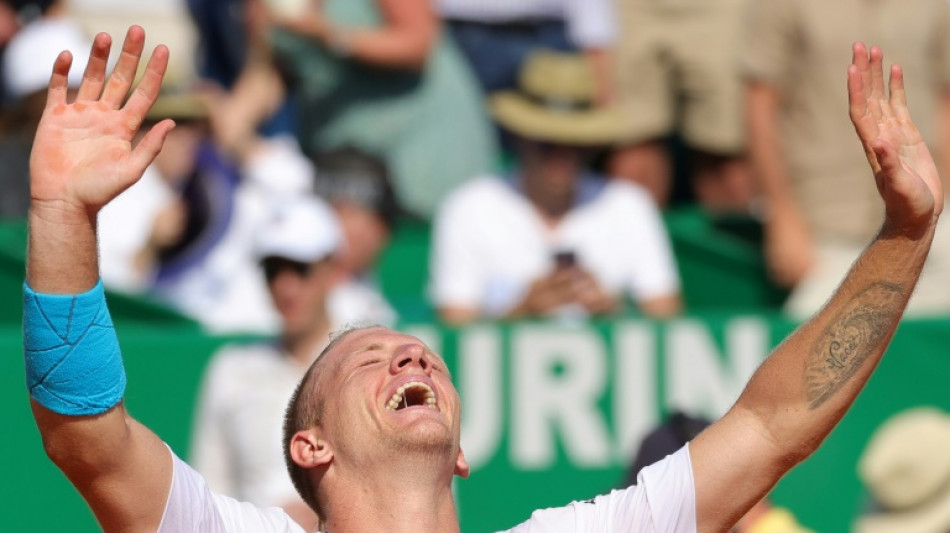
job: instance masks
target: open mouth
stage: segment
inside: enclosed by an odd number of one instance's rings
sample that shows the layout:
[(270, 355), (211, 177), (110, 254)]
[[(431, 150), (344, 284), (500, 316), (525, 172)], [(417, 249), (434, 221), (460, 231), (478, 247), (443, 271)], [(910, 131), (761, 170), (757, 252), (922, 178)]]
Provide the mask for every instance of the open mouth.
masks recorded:
[(418, 406), (423, 406), (432, 409), (436, 409), (436, 397), (434, 392), (429, 385), (421, 382), (408, 382), (399, 387), (389, 400), (387, 404), (387, 409), (398, 411), (409, 407)]

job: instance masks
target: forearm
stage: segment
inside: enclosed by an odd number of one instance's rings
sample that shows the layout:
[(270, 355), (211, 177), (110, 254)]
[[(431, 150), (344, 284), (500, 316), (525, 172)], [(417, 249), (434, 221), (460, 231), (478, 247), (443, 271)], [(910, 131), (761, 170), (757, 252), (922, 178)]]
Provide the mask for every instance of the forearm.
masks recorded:
[(918, 235), (901, 234), (885, 227), (852, 268), (842, 285), (822, 310), (787, 339), (759, 369), (738, 401), (735, 409), (751, 413), (775, 443), (782, 443), (780, 453), (795, 461), (802, 459), (814, 450), (840, 419), (861, 390), (884, 353), (912, 293), (933, 237), (933, 226)]
[(337, 49), (341, 53), (354, 60), (376, 67), (401, 70), (421, 71), (425, 66), (436, 38), (436, 31), (427, 32), (412, 28), (344, 29), (331, 25), (320, 38), (326, 46)]
[[(786, 472), (813, 452), (839, 421), (865, 384), (887, 347), (915, 284), (933, 235), (932, 226), (925, 234), (912, 237), (882, 233), (866, 250), (826, 306), (782, 343), (754, 375), (734, 407), (690, 444), (701, 533), (716, 532), (730, 528), (745, 512), (766, 495)], [(718, 496), (726, 490), (730, 492), (730, 503), (725, 506)]]
[(96, 215), (63, 202), (53, 203), (34, 203), (30, 208), (27, 262), (27, 282), (32, 289), (40, 293), (57, 294), (77, 294), (90, 290), (99, 279), (96, 233)]

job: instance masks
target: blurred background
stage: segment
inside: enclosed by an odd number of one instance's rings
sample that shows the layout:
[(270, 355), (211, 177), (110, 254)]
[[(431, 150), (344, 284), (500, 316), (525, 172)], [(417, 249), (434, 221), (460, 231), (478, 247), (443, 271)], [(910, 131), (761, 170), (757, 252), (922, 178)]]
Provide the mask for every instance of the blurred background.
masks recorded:
[[(516, 525), (537, 508), (558, 506), (624, 486), (647, 452), (668, 454), (729, 408), (769, 350), (822, 305), (882, 221), (881, 201), (848, 118), (844, 79), (854, 40), (876, 44), (904, 67), (911, 111), (944, 173), (950, 177), (950, 6), (945, 0), (812, 2), (804, 0), (248, 0), (0, 0), (0, 299), (0, 388), (8, 424), (1, 436), (0, 531), (96, 531), (98, 526), (78, 495), (45, 456), (31, 417), (19, 355), (30, 149), (54, 57), (65, 48), (74, 53), (70, 82), (76, 87), (94, 34), (108, 31), (116, 44), (131, 23), (145, 27), (148, 47), (166, 43), (173, 60), (149, 122), (173, 117), (178, 125), (143, 179), (101, 212), (99, 223), (101, 269), (128, 370), (127, 408), (207, 477), (216, 490), (265, 505), (281, 505), (306, 524), (279, 458), (279, 416), (292, 387), (333, 330), (354, 322), (383, 323), (417, 335), (447, 359), (463, 399), (463, 446), (474, 475), (456, 485), (463, 532), (491, 531)], [(941, 225), (919, 288), (887, 355), (862, 396), (816, 455), (792, 471), (741, 527), (741, 532), (854, 531), (946, 532), (950, 525), (950, 398), (950, 232)]]

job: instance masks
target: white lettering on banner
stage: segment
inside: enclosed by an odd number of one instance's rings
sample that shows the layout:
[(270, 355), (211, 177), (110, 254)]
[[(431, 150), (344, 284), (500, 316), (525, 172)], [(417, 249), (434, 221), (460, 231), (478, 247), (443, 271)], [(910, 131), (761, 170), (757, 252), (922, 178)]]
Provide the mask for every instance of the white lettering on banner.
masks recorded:
[[(610, 441), (603, 412), (596, 403), (604, 394), (606, 383), (606, 356), (603, 344), (594, 332), (584, 329), (569, 329), (547, 326), (523, 326), (514, 331), (512, 343), (513, 375), (511, 434), (511, 456), (513, 465), (517, 468), (527, 470), (547, 468), (555, 462), (555, 432), (559, 431), (566, 452), (571, 462), (582, 467), (601, 467), (610, 464)], [(557, 368), (561, 369), (557, 376), (553, 371)]]
[(614, 342), (616, 369), (613, 386), (614, 394), (613, 417), (617, 435), (617, 450), (615, 457), (617, 464), (625, 464), (629, 463), (643, 436), (658, 423), (657, 397), (656, 342), (655, 328), (651, 323), (640, 323), (621, 323), (614, 332)]
[(464, 398), (461, 435), (462, 439), (461, 445), (470, 466), (476, 468), (491, 459), (499, 446), (502, 435), (502, 429), (506, 418), (502, 403), (504, 391), (502, 387), (504, 372), (501, 365), (502, 351), (500, 344), (500, 336), (497, 328), (485, 327), (478, 327), (467, 330), (459, 341), (460, 345), (456, 365), (459, 394)]
[(714, 419), (723, 415), (733, 404), (749, 379), (769, 351), (769, 337), (767, 327), (760, 319), (738, 319), (727, 323), (725, 330), (725, 357), (721, 356), (707, 326), (700, 322), (688, 320), (681, 320), (670, 323), (667, 337), (666, 356), (667, 360), (666, 369), (668, 389), (668, 405), (693, 413), (701, 414)]
[[(479, 326), (460, 331), (453, 371), (463, 401), (462, 444), (469, 464), (476, 470), (497, 456), (507, 434), (511, 467), (522, 470), (538, 470), (554, 466), (558, 441), (562, 443), (569, 462), (579, 469), (628, 464), (642, 437), (659, 422), (661, 404), (716, 418), (731, 406), (754, 371), (770, 350), (769, 322), (747, 317), (725, 323), (721, 350), (707, 324), (693, 320), (671, 321), (662, 329), (649, 322), (618, 322), (610, 329), (613, 351), (608, 353), (600, 330), (535, 324), (511, 326), (509, 346), (504, 345), (501, 327)], [(432, 331), (424, 329), (412, 331), (434, 350), (440, 351), (442, 340)], [(664, 376), (657, 373), (659, 331), (663, 331)], [(611, 417), (606, 416), (603, 402), (610, 393)], [(658, 394), (658, 383), (666, 382), (665, 399)]]

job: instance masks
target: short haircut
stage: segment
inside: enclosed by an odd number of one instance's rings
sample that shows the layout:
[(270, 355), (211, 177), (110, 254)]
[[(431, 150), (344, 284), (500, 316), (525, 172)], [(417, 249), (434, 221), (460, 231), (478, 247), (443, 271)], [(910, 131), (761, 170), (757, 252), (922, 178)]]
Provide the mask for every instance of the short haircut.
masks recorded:
[(324, 415), (325, 397), (317, 392), (315, 387), (326, 356), (341, 340), (352, 332), (381, 327), (377, 324), (358, 324), (349, 324), (341, 329), (330, 334), (330, 341), (320, 353), (296, 387), (290, 399), (284, 416), (282, 440), (285, 462), (290, 477), (296, 489), (306, 504), (316, 512), (319, 517), (324, 517), (322, 506), (316, 497), (316, 492), (308, 474), (308, 470), (296, 464), (290, 455), (290, 443), (293, 436), (299, 431), (308, 429), (320, 424)]

